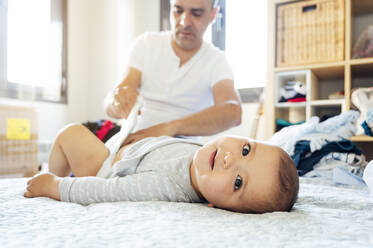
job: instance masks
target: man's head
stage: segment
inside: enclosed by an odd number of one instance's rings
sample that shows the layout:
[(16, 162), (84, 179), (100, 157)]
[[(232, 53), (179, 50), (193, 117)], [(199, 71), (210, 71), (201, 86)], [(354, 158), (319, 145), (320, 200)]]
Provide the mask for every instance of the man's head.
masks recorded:
[(239, 212), (261, 213), (277, 211), (290, 211), (296, 200), (299, 187), (299, 181), (297, 171), (293, 162), (287, 153), (278, 147), (244, 138), (230, 137), (221, 137), (207, 144), (197, 151), (194, 157), (191, 167), (191, 174), (193, 187), (211, 204), (208, 205)]
[(172, 36), (173, 42), (175, 42), (178, 47), (184, 50), (188, 50), (188, 51), (197, 49), (201, 46), (203, 39), (204, 33), (208, 26), (214, 19), (218, 10), (217, 5), (218, 0), (170, 0), (171, 4), (171, 23), (173, 35)]

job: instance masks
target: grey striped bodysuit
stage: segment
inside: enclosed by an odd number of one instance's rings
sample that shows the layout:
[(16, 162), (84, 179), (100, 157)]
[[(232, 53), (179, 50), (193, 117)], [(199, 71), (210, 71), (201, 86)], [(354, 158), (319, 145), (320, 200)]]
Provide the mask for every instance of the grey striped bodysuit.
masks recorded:
[(190, 173), (190, 165), (196, 151), (201, 147), (200, 143), (186, 139), (174, 138), (164, 136), (147, 138), (127, 147), (121, 160), (117, 161), (112, 167), (104, 164), (96, 177), (85, 177), (75, 178), (67, 177), (62, 179), (59, 185), (60, 197), (62, 201), (78, 203), (84, 205), (88, 205), (93, 203), (121, 201), (163, 201), (186, 202), (202, 202), (203, 200), (197, 194), (191, 184)]

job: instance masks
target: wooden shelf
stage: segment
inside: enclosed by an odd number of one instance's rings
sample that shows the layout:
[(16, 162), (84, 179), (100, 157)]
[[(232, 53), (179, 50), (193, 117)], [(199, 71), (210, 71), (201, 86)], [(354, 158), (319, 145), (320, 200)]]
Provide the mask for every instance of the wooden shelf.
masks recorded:
[(292, 102), (284, 102), (282, 103), (276, 103), (276, 107), (279, 108), (305, 108), (306, 106), (306, 102), (290, 103)]
[(343, 99), (331, 99), (329, 100), (316, 100), (310, 101), (310, 105), (313, 106), (339, 106), (344, 104), (345, 100)]
[[(310, 119), (313, 115), (320, 116), (329, 111), (344, 112), (350, 110), (352, 105), (351, 100), (351, 92), (353, 88), (360, 87), (370, 87), (373, 76), (373, 58), (351, 59), (352, 49), (357, 35), (367, 28), (373, 21), (373, 0), (345, 0), (344, 21), (344, 57), (337, 57), (341, 60), (335, 62), (331, 62), (285, 66), (278, 66), (277, 56), (279, 51), (278, 42), (282, 44), (284, 37), (276, 38), (278, 24), (277, 22), (279, 9), (283, 8), (285, 4), (295, 3), (301, 1), (308, 2), (313, 0), (267, 0), (268, 5), (268, 85), (266, 88), (265, 117), (267, 121), (265, 125), (266, 131), (266, 138), (271, 137), (275, 131), (275, 118), (284, 115), (286, 120), (286, 114), (291, 113), (290, 108), (298, 108), (291, 111), (295, 112), (302, 112), (303, 108), (306, 115), (306, 120)], [(292, 74), (295, 78), (303, 75), (304, 80), (307, 87), (307, 101), (300, 103), (278, 103), (280, 87), (286, 84), (286, 80), (291, 80)], [(356, 142), (367, 143), (370, 150), (373, 143), (373, 137), (363, 136), (352, 137), (351, 140)], [(345, 94), (343, 99), (328, 99), (328, 96), (337, 91), (344, 91)], [(290, 44), (298, 50), (297, 44)], [(295, 34), (291, 34), (289, 41)]]
[(285, 67), (275, 67), (274, 71), (276, 72), (287, 71), (299, 70), (314, 69), (329, 68), (340, 67), (344, 67), (345, 65), (345, 61), (341, 61), (337, 62), (327, 63), (316, 64), (304, 65)]
[(296, 0), (275, 0), (276, 5), (277, 4), (286, 3), (298, 1)]
[(362, 58), (358, 59), (353, 59), (350, 61), (351, 65), (369, 65), (369, 64), (373, 65), (373, 58)]
[(373, 137), (371, 137), (366, 135), (362, 135), (360, 136), (354, 136), (350, 138), (351, 141), (356, 142), (373, 142)]
[(343, 78), (345, 67), (345, 61), (340, 61), (342, 62), (338, 62), (319, 64), (306, 65), (287, 67), (275, 67), (274, 72), (294, 71), (297, 70), (306, 70), (310, 69), (317, 77), (325, 79), (336, 78)]

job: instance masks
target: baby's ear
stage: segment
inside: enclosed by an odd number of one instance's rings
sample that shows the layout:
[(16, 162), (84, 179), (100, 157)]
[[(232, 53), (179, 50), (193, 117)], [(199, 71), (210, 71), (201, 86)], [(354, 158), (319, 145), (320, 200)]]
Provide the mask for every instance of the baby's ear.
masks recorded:
[(208, 207), (212, 208), (215, 207), (211, 202), (210, 204), (209, 202)]

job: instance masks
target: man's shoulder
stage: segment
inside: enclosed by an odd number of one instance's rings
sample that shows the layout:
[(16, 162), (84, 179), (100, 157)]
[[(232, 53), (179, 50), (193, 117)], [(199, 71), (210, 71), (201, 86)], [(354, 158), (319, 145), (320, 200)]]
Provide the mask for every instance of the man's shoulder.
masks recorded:
[(217, 59), (220, 58), (220, 59), (225, 58), (225, 52), (211, 43), (207, 42), (208, 41), (203, 41), (203, 48), (208, 56), (211, 58), (212, 57)]

